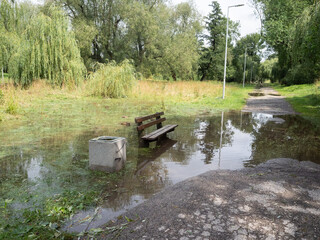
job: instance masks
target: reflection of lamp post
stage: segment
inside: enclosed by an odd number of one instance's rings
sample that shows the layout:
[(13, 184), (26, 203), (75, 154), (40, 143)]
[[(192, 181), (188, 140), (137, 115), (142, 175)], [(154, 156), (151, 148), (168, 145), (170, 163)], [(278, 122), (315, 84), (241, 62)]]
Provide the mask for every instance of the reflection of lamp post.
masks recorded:
[(236, 5), (228, 6), (227, 13), (227, 20), (226, 37), (226, 41), (225, 54), (224, 71), (223, 88), (223, 94), (222, 98), (224, 99), (225, 97), (225, 92), (226, 76), (226, 72), (227, 56), (227, 52), (228, 36), (228, 28), (229, 12), (229, 8), (236, 7), (240, 7), (245, 5), (243, 4), (238, 4), (240, 5)]
[(220, 135), (220, 139), (219, 154), (219, 161), (218, 166), (220, 169), (221, 155), (222, 144), (223, 128), (224, 116), (224, 112), (222, 112), (221, 115), (221, 124)]

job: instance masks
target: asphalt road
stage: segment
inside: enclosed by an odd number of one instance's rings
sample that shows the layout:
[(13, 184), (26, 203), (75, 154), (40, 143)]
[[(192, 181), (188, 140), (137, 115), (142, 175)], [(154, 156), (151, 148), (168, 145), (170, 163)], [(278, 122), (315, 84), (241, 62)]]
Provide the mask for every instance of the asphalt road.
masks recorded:
[(182, 240), (195, 239), (320, 239), (320, 165), (309, 162), (300, 162), (290, 159), (274, 159), (260, 165), (255, 168), (236, 171), (227, 171), (223, 170), (211, 171), (179, 183), (155, 195), (150, 199), (126, 213), (120, 218), (103, 227), (105, 234), (98, 235), (100, 239), (178, 239)]

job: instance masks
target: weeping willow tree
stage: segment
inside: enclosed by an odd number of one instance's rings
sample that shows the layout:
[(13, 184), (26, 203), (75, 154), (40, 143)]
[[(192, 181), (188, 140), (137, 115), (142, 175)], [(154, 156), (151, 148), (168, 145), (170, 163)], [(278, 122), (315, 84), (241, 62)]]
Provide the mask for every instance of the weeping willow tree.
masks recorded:
[(14, 9), (14, 5), (10, 2), (6, 0), (4, 0), (0, 2), (0, 70), (3, 75), (3, 72), (7, 72), (9, 60), (14, 51), (14, 49), (16, 45), (15, 43), (18, 38), (17, 37), (14, 30), (15, 23), (14, 19), (15, 19)]
[(14, 52), (16, 48), (16, 47), (19, 43), (19, 39), (16, 35), (16, 34), (8, 32), (4, 29), (1, 29), (0, 27), (0, 71), (5, 72), (7, 72), (10, 58)]
[(23, 34), (17, 51), (11, 58), (9, 64), (9, 75), (14, 79), (15, 83), (24, 86), (28, 86), (34, 79), (46, 79), (50, 84), (61, 86), (64, 84), (77, 84), (82, 81), (84, 75), (86, 70), (80, 55), (80, 52), (73, 34), (69, 29), (68, 20), (62, 11), (53, 5), (48, 11), (48, 14), (39, 13), (33, 18)]

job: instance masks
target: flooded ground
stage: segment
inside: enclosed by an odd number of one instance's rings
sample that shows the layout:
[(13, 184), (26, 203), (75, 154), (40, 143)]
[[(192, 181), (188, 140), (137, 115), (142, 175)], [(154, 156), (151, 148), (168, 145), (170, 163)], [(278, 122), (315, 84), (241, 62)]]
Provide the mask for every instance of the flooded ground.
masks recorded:
[[(169, 134), (169, 139), (159, 146), (152, 145), (150, 149), (139, 149), (137, 134), (131, 113), (125, 111), (124, 105), (111, 120), (104, 117), (112, 107), (104, 106), (105, 112), (93, 107), (88, 109), (78, 106), (79, 113), (90, 112), (90, 117), (84, 113), (82, 118), (76, 118), (70, 113), (70, 122), (66, 123), (58, 117), (52, 119), (41, 116), (44, 120), (42, 125), (36, 125), (32, 122), (21, 122), (17, 121), (0, 125), (0, 191), (3, 198), (15, 199), (16, 208), (22, 208), (30, 203), (34, 203), (44, 201), (48, 197), (66, 190), (75, 191), (82, 190), (93, 191), (100, 191), (103, 199), (98, 209), (94, 206), (89, 210), (74, 216), (73, 220), (67, 225), (66, 230), (71, 231), (82, 231), (88, 228), (94, 228), (121, 214), (127, 209), (133, 207), (164, 188), (190, 177), (215, 169), (240, 169), (246, 167), (252, 167), (273, 158), (289, 158), (320, 163), (320, 134), (314, 130), (310, 123), (298, 116), (277, 116), (237, 112), (221, 113), (214, 115), (203, 114), (196, 117), (187, 117), (171, 116), (167, 117), (166, 124), (180, 124), (174, 132)], [(103, 136), (120, 136), (128, 138), (127, 157), (127, 168), (113, 181), (108, 180), (105, 173), (98, 173), (88, 169), (88, 141), (94, 137)], [(130, 122), (132, 126), (122, 126), (121, 122)], [(19, 203), (19, 198), (25, 200)]]

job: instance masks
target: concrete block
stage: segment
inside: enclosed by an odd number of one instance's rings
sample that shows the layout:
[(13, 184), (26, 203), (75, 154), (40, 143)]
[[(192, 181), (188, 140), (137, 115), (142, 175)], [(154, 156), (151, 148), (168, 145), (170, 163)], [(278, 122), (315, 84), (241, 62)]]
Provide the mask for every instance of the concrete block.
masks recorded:
[(97, 170), (109, 172), (120, 171), (124, 165), (126, 161), (126, 139), (122, 137), (104, 136), (103, 136), (89, 140), (89, 168), (93, 170)]

